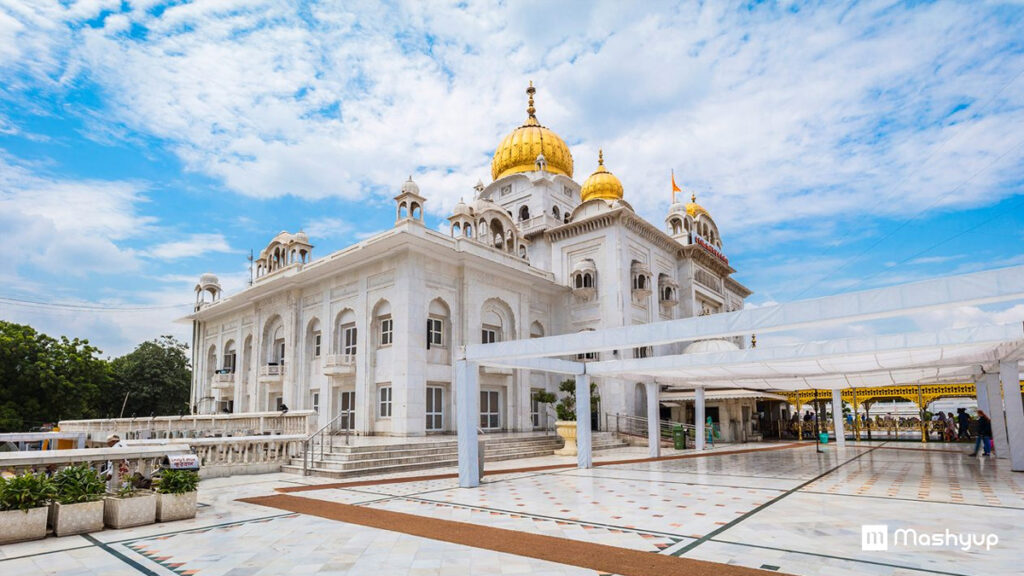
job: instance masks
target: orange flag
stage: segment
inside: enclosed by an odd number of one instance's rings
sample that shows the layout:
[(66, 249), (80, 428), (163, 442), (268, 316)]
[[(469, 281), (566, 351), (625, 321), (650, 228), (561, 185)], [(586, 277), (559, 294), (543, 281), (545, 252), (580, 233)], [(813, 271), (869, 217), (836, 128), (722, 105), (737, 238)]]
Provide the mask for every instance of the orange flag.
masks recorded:
[(674, 177), (674, 168), (672, 171), (671, 181), (672, 185), (672, 196), (673, 204), (675, 201), (675, 193), (677, 192), (681, 192), (681, 190), (676, 183)]

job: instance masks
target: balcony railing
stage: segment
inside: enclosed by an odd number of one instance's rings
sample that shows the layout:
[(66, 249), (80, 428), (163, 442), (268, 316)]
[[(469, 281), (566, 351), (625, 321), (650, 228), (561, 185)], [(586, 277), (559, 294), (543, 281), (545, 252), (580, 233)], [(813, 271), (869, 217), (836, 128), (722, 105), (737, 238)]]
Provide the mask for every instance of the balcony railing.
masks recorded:
[(356, 356), (353, 354), (331, 354), (326, 357), (323, 366), (323, 370), (324, 374), (333, 375), (337, 375), (354, 374), (355, 370)]
[(285, 373), (285, 365), (268, 364), (260, 367), (259, 376), (266, 379), (280, 379)]
[(118, 434), (122, 440), (161, 438), (189, 438), (219, 436), (239, 436), (276, 434), (309, 434), (316, 421), (315, 412), (308, 410), (293, 410), (285, 414), (278, 412), (267, 412), (178, 416), (160, 416), (145, 418), (131, 418), (60, 421), (61, 432), (84, 432), (87, 436), (87, 444), (104, 444), (109, 434)]
[(232, 372), (227, 372), (219, 371), (214, 374), (212, 382), (212, 390), (231, 388), (235, 382), (235, 374)]

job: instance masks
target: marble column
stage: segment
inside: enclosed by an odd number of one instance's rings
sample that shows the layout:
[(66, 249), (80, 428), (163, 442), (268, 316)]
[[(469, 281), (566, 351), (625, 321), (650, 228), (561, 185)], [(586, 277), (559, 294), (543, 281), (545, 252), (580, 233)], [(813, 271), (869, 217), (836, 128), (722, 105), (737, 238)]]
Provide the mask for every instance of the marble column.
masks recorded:
[(1004, 361), (999, 364), (999, 376), (1004, 394), (1005, 417), (1008, 439), (1008, 450), (1012, 470), (1017, 472), (1024, 471), (1024, 408), (1020, 392), (1020, 371), (1017, 361)]
[(477, 363), (464, 360), (457, 360), (455, 368), (455, 385), (457, 405), (456, 415), (457, 421), (459, 486), (465, 488), (477, 487), (480, 483), (479, 460), (483, 455), (479, 453), (478, 437), (479, 399), (479, 367)]
[(660, 385), (656, 382), (648, 382), (646, 385), (648, 432), (649, 457), (654, 458), (660, 457), (660, 391)]
[(579, 374), (575, 378), (576, 414), (578, 461), (578, 468), (583, 469), (592, 468), (591, 414), (590, 395), (590, 376), (586, 374)]
[(842, 409), (841, 390), (837, 389), (832, 389), (832, 403), (833, 421), (837, 448), (845, 448), (845, 434), (843, 413)]
[(705, 450), (706, 437), (705, 422), (705, 392), (703, 387), (699, 386), (695, 388), (695, 424), (696, 430), (695, 447), (697, 451)]

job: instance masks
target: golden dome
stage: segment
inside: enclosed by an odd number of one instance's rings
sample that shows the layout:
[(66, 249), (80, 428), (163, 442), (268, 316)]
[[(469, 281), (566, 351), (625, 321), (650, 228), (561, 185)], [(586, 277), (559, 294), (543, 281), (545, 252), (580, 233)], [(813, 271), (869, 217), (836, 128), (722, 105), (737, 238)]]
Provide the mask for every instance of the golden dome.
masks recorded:
[(687, 203), (685, 208), (687, 213), (694, 219), (698, 214), (702, 214), (710, 218), (709, 212), (703, 207), (696, 203), (695, 193), (691, 193), (691, 202)]
[(615, 200), (619, 200), (623, 198), (623, 187), (619, 179), (610, 172), (605, 169), (603, 162), (603, 151), (599, 150), (599, 165), (596, 171), (590, 175), (584, 183), (581, 189), (581, 201), (586, 202), (593, 199)]
[(540, 125), (535, 115), (533, 95), (536, 91), (531, 82), (527, 92), (529, 96), (527, 109), (528, 117), (526, 122), (506, 136), (498, 147), (492, 159), (492, 178), (496, 180), (507, 175), (537, 170), (538, 156), (543, 155), (546, 166), (546, 171), (567, 176), (571, 178), (573, 174), (573, 159), (568, 147), (559, 136), (547, 128)]

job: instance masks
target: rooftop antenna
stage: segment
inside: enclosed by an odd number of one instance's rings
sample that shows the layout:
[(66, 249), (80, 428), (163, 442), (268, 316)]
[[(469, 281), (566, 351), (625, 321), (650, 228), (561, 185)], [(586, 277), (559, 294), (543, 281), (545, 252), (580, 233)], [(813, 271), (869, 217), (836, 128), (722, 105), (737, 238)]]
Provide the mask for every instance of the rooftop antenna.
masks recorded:
[(250, 253), (247, 258), (249, 275), (248, 285), (252, 287), (253, 281), (253, 270), (254, 254), (252, 249), (250, 249)]

